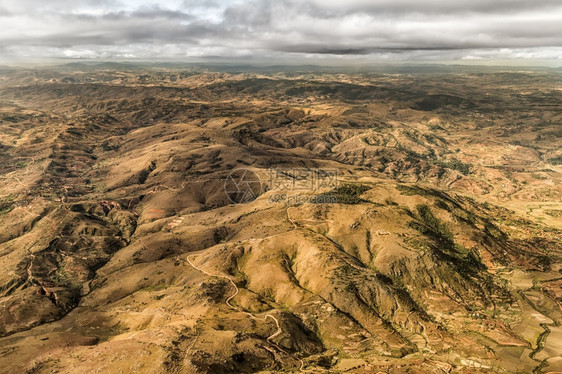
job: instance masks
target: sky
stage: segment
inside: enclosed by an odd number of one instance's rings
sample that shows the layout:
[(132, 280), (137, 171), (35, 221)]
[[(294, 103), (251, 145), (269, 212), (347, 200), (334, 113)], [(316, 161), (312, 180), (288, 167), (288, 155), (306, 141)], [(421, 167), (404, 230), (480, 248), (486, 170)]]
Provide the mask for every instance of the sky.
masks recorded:
[(335, 62), (412, 60), (417, 61), (451, 61), (461, 63), (486, 63), (492, 61), (525, 63), (544, 62), (558, 66), (562, 65), (562, 0), (231, 0), (170, 0), (166, 1), (60, 0), (37, 1), (27, 0), (0, 0), (0, 60), (7, 61), (54, 59), (147, 60), (219, 60), (316, 62), (321, 61)]

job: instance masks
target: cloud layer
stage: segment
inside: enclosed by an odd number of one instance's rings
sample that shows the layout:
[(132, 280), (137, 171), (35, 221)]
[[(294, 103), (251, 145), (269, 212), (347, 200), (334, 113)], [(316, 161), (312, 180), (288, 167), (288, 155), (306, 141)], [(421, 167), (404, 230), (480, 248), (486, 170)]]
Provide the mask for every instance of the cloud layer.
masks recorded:
[(307, 59), (311, 57), (348, 59), (365, 58), (391, 59), (412, 56), (422, 59), (480, 60), (485, 59), (562, 59), (562, 3), (558, 0), (448, 0), (240, 0), (236, 1), (214, 0), (201, 1), (193, 0), (157, 2), (94, 0), (71, 1), (53, 0), (46, 2), (26, 0), (4, 0), (0, 5), (0, 56), (7, 58), (187, 58), (194, 57)]

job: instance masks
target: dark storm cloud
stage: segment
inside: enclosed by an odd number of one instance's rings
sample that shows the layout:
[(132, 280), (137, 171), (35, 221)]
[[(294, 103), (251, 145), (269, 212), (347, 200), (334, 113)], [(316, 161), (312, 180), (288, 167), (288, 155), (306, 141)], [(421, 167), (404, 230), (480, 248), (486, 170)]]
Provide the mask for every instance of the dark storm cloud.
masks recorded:
[(557, 0), (524, 1), (520, 0), (459, 0), (455, 1), (429, 0), (422, 1), (404, 0), (280, 0), (197, 1), (193, 0), (159, 2), (158, 5), (145, 1), (69, 1), (58, 0), (43, 2), (27, 0), (5, 0), (0, 8), (0, 18), (4, 26), (0, 36), (0, 46), (4, 47), (3, 54), (30, 55), (41, 53), (42, 46), (46, 55), (61, 56), (111, 57), (115, 56), (144, 57), (156, 54), (165, 57), (219, 55), (227, 57), (244, 55), (261, 56), (308, 55), (312, 54), (341, 56), (398, 53), (405, 51), (443, 51), (443, 56), (459, 51), (456, 55), (461, 57), (464, 50), (473, 50), (483, 56), (489, 56), (488, 49), (495, 49), (506, 57), (522, 55), (521, 51), (530, 51), (527, 55), (558, 57), (562, 41), (562, 3)]

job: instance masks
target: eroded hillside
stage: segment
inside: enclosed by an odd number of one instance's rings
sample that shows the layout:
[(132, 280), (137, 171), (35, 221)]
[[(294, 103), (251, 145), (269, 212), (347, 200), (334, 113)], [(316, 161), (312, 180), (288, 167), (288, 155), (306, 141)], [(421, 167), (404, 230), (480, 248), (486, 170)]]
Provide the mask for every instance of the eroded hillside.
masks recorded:
[(194, 373), (287, 372), (562, 372), (562, 293), (560, 289), (562, 254), (562, 196), (561, 83), (554, 73), (372, 74), (234, 74), (171, 70), (51, 70), (0, 70), (0, 324), (0, 365), (8, 372), (117, 372), (121, 371)]

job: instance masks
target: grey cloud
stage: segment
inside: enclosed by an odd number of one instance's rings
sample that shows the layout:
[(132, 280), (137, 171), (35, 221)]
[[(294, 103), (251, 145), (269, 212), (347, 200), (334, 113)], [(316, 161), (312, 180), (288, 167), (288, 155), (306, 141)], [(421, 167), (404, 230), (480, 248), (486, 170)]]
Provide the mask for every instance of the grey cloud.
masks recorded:
[(225, 5), (226, 3), (227, 2), (216, 0), (184, 0), (183, 3), (183, 7), (186, 8), (191, 8), (195, 7), (204, 8), (220, 8), (220, 7)]
[(12, 13), (5, 8), (1, 7), (0, 8), (0, 17), (8, 17), (13, 16), (13, 13)]
[[(0, 35), (0, 47), (18, 54), (28, 46), (29, 53), (35, 53), (43, 46), (51, 53), (73, 54), (77, 50), (87, 50), (89, 54), (104, 56), (120, 53), (114, 46), (118, 46), (139, 57), (150, 55), (164, 45), (178, 54), (235, 56), (241, 54), (288, 56), (316, 54), (320, 55), (361, 56), (387, 53), (398, 54), (407, 51), (443, 51), (443, 55), (464, 57), (462, 51), (498, 49), (508, 54), (510, 50), (552, 47), (562, 48), (562, 4), (557, 0), (524, 1), (520, 0), (461, 0), (444, 2), (440, 0), (346, 0), (241, 0), (237, 1), (215, 0), (203, 1), (185, 0), (179, 6), (161, 1), (159, 6), (149, 2), (83, 0), (70, 3), (60, 0), (39, 3), (28, 0), (5, 0), (6, 13), (2, 18), (7, 27)], [(550, 49), (548, 55), (557, 54)], [(474, 59), (479, 53), (471, 53)], [(488, 58), (487, 52), (480, 55)]]
[(437, 0), (426, 0), (422, 1), (408, 0), (378, 0), (374, 1), (366, 0), (349, 0), (345, 1), (333, 0), (288, 0), (294, 6), (312, 6), (314, 10), (324, 11), (328, 10), (337, 15), (344, 13), (352, 13), (359, 12), (384, 14), (389, 13), (405, 14), (410, 13), (437, 14), (491, 13), (492, 12), (506, 14), (523, 11), (555, 8), (560, 6), (559, 0), (537, 0), (533, 1), (523, 0), (451, 0), (447, 1)]
[(163, 19), (173, 21), (182, 21), (195, 20), (194, 16), (184, 12), (178, 11), (173, 11), (157, 8), (151, 9), (142, 9), (137, 11), (131, 12), (122, 11), (105, 13), (101, 15), (97, 15), (86, 13), (61, 13), (60, 16), (69, 21), (99, 22), (108, 21), (122, 21), (138, 19), (150, 22)]
[(272, 9), (271, 2), (267, 0), (263, 1), (258, 1), (254, 0), (238, 6), (227, 7), (224, 12), (224, 19), (222, 26), (230, 30), (234, 29), (251, 30), (266, 27), (271, 25)]

